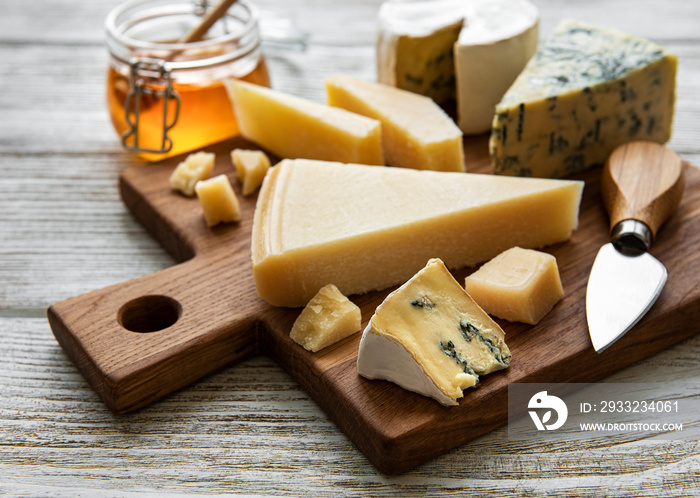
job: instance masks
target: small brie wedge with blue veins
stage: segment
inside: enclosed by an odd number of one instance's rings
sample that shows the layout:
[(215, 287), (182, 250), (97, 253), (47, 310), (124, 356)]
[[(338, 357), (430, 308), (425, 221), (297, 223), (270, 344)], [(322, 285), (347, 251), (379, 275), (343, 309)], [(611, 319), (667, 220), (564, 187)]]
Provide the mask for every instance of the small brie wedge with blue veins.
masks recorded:
[(508, 367), (511, 359), (511, 353), (505, 342), (505, 333), (471, 298), (450, 273), (440, 259), (432, 259), (416, 275), (388, 296), (376, 310), (364, 332), (359, 347), (357, 366), (359, 374), (367, 378), (389, 380), (408, 390), (430, 397), (447, 406), (458, 405), (457, 400), (463, 396), (463, 390), (475, 386), (480, 376)]
[(640, 140), (664, 143), (670, 139), (674, 112), (677, 57), (656, 43), (617, 31), (572, 20), (561, 22), (551, 37), (544, 41), (497, 106), (492, 126), (490, 150), (495, 174), (560, 178), (605, 162), (614, 148), (623, 143)]
[(377, 76), (379, 82), (430, 97), (441, 105), (456, 102), (460, 129), (466, 134), (479, 134), (489, 131), (495, 106), (536, 50), (539, 37), (539, 11), (529, 0), (415, 0), (411, 1), (385, 1), (378, 11)]

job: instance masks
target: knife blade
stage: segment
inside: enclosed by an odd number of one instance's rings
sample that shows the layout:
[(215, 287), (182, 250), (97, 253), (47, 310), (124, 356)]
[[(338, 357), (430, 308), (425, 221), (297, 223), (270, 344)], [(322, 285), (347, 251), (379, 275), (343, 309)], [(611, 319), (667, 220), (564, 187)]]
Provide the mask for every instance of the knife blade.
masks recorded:
[(610, 218), (611, 240), (599, 250), (592, 267), (586, 294), (586, 314), (591, 342), (597, 353), (601, 353), (630, 330), (648, 311), (660, 295), (667, 280), (667, 269), (648, 252), (659, 229), (679, 205), (685, 185), (684, 166), (677, 154), (663, 145), (649, 142), (632, 142), (620, 146), (613, 151), (603, 169), (601, 183), (603, 201)]

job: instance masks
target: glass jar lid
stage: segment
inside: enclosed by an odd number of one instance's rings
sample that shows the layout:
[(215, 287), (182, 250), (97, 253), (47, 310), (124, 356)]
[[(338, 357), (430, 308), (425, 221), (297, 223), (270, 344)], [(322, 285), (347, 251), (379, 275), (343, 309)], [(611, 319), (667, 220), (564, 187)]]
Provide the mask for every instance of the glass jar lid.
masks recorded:
[(105, 27), (108, 50), (116, 60), (128, 64), (137, 56), (163, 60), (167, 70), (203, 68), (227, 63), (242, 58), (260, 47), (257, 11), (247, 0), (239, 0), (231, 6), (226, 14), (212, 26), (204, 40), (186, 43), (177, 42), (200, 22), (207, 9), (201, 1), (152, 0), (131, 0), (113, 9), (106, 18)]

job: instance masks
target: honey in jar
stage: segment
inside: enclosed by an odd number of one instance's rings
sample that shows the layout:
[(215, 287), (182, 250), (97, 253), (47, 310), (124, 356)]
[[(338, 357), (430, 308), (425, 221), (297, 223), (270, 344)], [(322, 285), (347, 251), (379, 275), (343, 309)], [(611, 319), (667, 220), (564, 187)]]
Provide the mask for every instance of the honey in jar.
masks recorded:
[(206, 9), (201, 2), (187, 2), (148, 0), (135, 0), (122, 5), (109, 14), (105, 26), (110, 57), (107, 79), (107, 101), (111, 120), (126, 149), (134, 151), (147, 160), (156, 160), (189, 151), (238, 135), (239, 129), (223, 81), (227, 78), (235, 78), (266, 86), (270, 85), (268, 69), (261, 49), (256, 10), (244, 0), (240, 0), (230, 7), (226, 15), (212, 26), (205, 40), (187, 43), (176, 42), (199, 22)]

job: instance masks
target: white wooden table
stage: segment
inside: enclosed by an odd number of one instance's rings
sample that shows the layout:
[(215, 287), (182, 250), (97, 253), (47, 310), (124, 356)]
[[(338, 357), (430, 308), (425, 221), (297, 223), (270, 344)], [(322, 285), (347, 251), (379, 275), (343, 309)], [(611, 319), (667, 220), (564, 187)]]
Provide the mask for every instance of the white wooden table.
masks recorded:
[[(102, 22), (117, 0), (94, 2), (87, 0), (2, 0), (0, 12), (0, 496), (38, 496), (222, 494), (300, 496), (520, 496), (700, 496), (700, 442), (694, 441), (639, 442), (632, 437), (550, 444), (509, 441), (504, 427), (403, 475), (388, 477), (379, 473), (282, 369), (263, 356), (229, 368), (134, 414), (116, 416), (108, 411), (55, 341), (44, 314), (53, 302), (171, 266), (174, 262), (128, 214), (117, 196), (117, 174), (135, 160), (122, 150), (110, 124), (104, 104), (104, 75), (106, 64)], [(594, 0), (574, 2), (535, 0), (542, 13), (542, 35), (548, 35), (561, 18), (570, 17), (613, 27), (658, 41), (679, 55), (678, 96), (672, 146), (684, 158), (700, 166), (700, 3), (696, 0)], [(318, 101), (323, 101), (322, 77), (340, 72), (374, 80), (375, 16), (379, 0), (362, 0), (342, 5), (329, 0), (258, 0), (263, 15), (289, 18), (311, 35), (307, 52), (268, 51), (274, 87)], [(700, 380), (700, 340), (698, 336), (623, 371), (608, 380), (620, 382)]]

